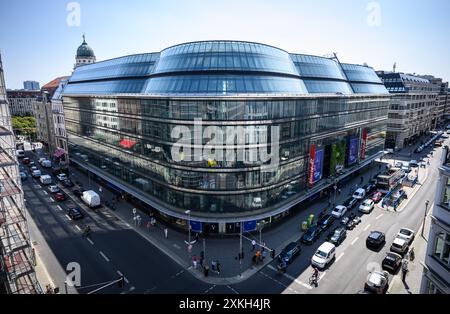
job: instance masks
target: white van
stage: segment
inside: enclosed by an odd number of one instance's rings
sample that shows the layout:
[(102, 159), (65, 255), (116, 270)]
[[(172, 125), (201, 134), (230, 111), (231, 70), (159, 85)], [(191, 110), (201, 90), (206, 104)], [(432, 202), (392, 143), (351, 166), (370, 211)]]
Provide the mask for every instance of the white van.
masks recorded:
[(99, 206), (100, 206), (100, 196), (95, 192), (91, 190), (87, 190), (89, 191), (84, 191), (81, 197), (82, 201), (91, 208), (93, 208)]
[(52, 179), (50, 175), (42, 175), (40, 178), (40, 182), (45, 185), (48, 185), (52, 183)]
[(353, 194), (353, 198), (360, 200), (361, 200), (365, 197), (366, 193), (365, 189), (361, 188), (358, 188)]
[(335, 258), (336, 248), (334, 244), (328, 242), (324, 242), (317, 250), (311, 260), (311, 264), (316, 267), (322, 269), (323, 269)]
[(34, 170), (32, 173), (32, 177), (35, 178), (39, 178), (41, 175), (41, 171), (39, 170)]

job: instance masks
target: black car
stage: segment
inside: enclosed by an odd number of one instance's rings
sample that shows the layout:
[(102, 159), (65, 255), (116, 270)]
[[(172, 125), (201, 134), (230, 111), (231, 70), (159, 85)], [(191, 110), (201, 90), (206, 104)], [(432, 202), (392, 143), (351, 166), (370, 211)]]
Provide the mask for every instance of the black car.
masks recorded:
[(358, 201), (356, 198), (351, 197), (347, 199), (342, 205), (346, 207), (347, 209), (351, 209), (355, 207)]
[(283, 261), (287, 263), (285, 264), (290, 264), (296, 256), (298, 256), (301, 250), (301, 249), (298, 243), (296, 242), (291, 242), (283, 249), (278, 257), (279, 261), (281, 262)]
[(376, 190), (376, 185), (372, 183), (369, 183), (365, 185), (362, 187), (366, 192), (366, 195)]
[(68, 210), (68, 214), (70, 218), (74, 220), (81, 219), (85, 216), (84, 215), (81, 210), (82, 209), (76, 208), (71, 208)]
[(69, 179), (67, 179), (62, 182), (65, 187), (73, 187), (74, 185), (74, 183)]
[(326, 214), (320, 218), (317, 223), (319, 227), (323, 230), (325, 230), (329, 228), (333, 223), (335, 220), (335, 219), (332, 215), (328, 214)]
[(392, 252), (388, 252), (385, 258), (383, 259), (382, 264), (382, 269), (390, 271), (394, 274), (398, 271), (402, 264), (402, 256), (396, 253)]
[(301, 238), (301, 242), (307, 244), (312, 244), (319, 236), (322, 230), (318, 225), (313, 225), (305, 232)]
[(337, 246), (341, 244), (347, 236), (347, 232), (345, 228), (341, 227), (339, 227), (334, 230), (332, 236), (327, 240)]
[(366, 246), (369, 248), (375, 249), (377, 250), (384, 246), (385, 242), (385, 234), (379, 231), (372, 231), (369, 235), (366, 240)]
[(82, 196), (84, 191), (86, 190), (82, 189), (75, 189), (74, 191), (73, 189), (73, 194), (78, 197), (81, 197)]

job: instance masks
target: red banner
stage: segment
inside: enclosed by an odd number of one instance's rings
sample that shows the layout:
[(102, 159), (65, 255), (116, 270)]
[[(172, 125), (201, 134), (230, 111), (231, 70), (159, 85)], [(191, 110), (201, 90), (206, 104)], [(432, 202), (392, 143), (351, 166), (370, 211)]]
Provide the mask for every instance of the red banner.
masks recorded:
[(315, 172), (314, 165), (316, 149), (314, 144), (313, 143), (310, 147), (309, 172), (308, 182), (310, 187), (313, 187), (314, 183), (314, 170)]
[(361, 152), (361, 158), (363, 161), (366, 157), (366, 153), (367, 135), (367, 130), (365, 127), (362, 131), (362, 135)]

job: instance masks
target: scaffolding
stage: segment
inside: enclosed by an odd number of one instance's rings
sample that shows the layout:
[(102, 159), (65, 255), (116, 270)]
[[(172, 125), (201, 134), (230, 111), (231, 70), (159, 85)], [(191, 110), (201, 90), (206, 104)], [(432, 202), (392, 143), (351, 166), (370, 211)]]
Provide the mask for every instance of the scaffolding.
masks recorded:
[(26, 217), (23, 192), (21, 184), (19, 169), (15, 152), (15, 144), (14, 135), (12, 131), (12, 122), (6, 96), (2, 64), (0, 55), (0, 293), (17, 294), (37, 294), (43, 292), (37, 280), (35, 272), (35, 258), (30, 239)]

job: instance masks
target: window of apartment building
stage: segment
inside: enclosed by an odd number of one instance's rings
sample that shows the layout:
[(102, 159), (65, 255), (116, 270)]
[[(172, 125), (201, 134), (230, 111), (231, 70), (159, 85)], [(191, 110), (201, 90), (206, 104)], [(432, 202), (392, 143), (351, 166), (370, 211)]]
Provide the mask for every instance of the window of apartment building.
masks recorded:
[(441, 206), (446, 207), (444, 208), (450, 209), (450, 178), (448, 177), (444, 177), (444, 180), (445, 184), (443, 188), (443, 193)]
[(434, 248), (432, 253), (434, 257), (440, 261), (442, 263), (448, 268), (450, 268), (449, 260), (450, 252), (450, 234), (449, 234), (445, 232), (438, 232), (436, 235)]
[(434, 282), (427, 278), (427, 287), (425, 293), (426, 294), (443, 294), (443, 292), (439, 290), (439, 289), (434, 283)]

